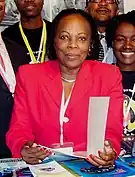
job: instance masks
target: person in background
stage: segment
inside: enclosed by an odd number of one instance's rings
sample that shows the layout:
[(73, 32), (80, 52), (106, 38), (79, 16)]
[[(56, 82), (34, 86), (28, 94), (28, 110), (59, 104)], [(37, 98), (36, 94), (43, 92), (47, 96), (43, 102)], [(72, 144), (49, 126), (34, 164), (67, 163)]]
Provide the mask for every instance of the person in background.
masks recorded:
[[(4, 67), (7, 71), (7, 68), (5, 68), (4, 63), (2, 59), (2, 56), (5, 59), (7, 59), (7, 63), (9, 63), (9, 69), (10, 69), (10, 59), (8, 58), (8, 54), (4, 43), (1, 37), (1, 33), (0, 36), (0, 158), (12, 157), (10, 151), (6, 145), (5, 139), (5, 135), (7, 131), (9, 126), (9, 122), (11, 114), (13, 102), (12, 92), (11, 94), (7, 86), (6, 81), (4, 78), (3, 74), (5, 74), (5, 72)], [(4, 16), (5, 10), (5, 0), (1, 0), (3, 1), (0, 1), (0, 22), (2, 21)], [(12, 73), (12, 67), (9, 71), (9, 73)], [(12, 78), (12, 75), (11, 76)]]
[(115, 16), (118, 15), (119, 10), (118, 6), (119, 2), (118, 0), (87, 0), (86, 3), (86, 10), (93, 18), (97, 26), (99, 35), (100, 45), (100, 50), (98, 60), (103, 62), (111, 64), (116, 62), (114, 57), (113, 52), (111, 48), (110, 47), (108, 50), (106, 41), (105, 37), (106, 35), (105, 33), (106, 27), (111, 19)]
[(106, 38), (108, 47), (112, 47), (116, 58), (116, 63), (118, 67), (119, 67), (122, 74), (123, 89), (124, 95), (124, 128), (122, 146), (122, 150), (121, 154), (132, 154), (132, 149), (134, 140), (135, 132), (135, 19), (135, 11), (132, 11), (132, 12), (114, 17), (106, 29)]
[[(5, 136), (8, 129), (12, 111), (13, 103), (13, 98), (14, 90), (16, 82), (15, 77), (15, 72), (16, 72), (19, 65), (23, 64), (22, 60), (23, 56), (23, 51), (22, 47), (15, 43), (15, 42), (8, 39), (4, 37), (2, 40), (1, 33), (0, 34), (0, 158), (4, 158), (11, 157), (11, 155), (10, 151), (7, 146), (5, 140)], [(5, 0), (1, 0), (0, 3), (0, 23), (3, 19), (5, 10)]]
[(11, 40), (24, 47), (25, 51), (24, 50), (25, 57), (24, 59), (26, 64), (31, 63), (45, 62), (46, 52), (49, 44), (49, 40), (51, 33), (51, 23), (47, 21), (42, 19), (41, 13), (43, 5), (43, 0), (15, 0), (18, 10), (20, 13), (20, 22), (18, 22), (5, 29), (2, 33), (2, 37), (5, 37)]
[[(13, 106), (13, 101), (14, 91), (16, 83), (16, 80), (15, 75), (20, 65), (24, 65), (24, 64), (28, 63), (28, 61), (26, 57), (26, 49), (22, 46), (14, 41), (4, 36), (1, 36), (1, 32), (0, 35), (0, 158), (7, 158), (11, 157), (11, 153), (6, 144), (5, 139), (6, 132), (8, 131), (9, 125), (10, 120)], [(0, 23), (3, 19), (5, 10), (5, 0), (1, 0), (0, 3)]]
[[(39, 148), (39, 144), (44, 146), (51, 147), (55, 144), (58, 148), (70, 142), (72, 143), (73, 151), (86, 151), (87, 145), (87, 122), (88, 116), (89, 98), (94, 96), (110, 97), (110, 99), (105, 137), (104, 150), (98, 152), (99, 157), (92, 154), (87, 158), (88, 161), (97, 166), (107, 166), (113, 164), (120, 150), (120, 144), (122, 136), (122, 123), (123, 117), (122, 113), (123, 109), (123, 95), (122, 90), (121, 75), (117, 67), (99, 62), (86, 59), (88, 55), (95, 53), (95, 48), (98, 37), (94, 21), (90, 15), (84, 11), (75, 9), (67, 9), (60, 12), (53, 21), (53, 28), (50, 48), (49, 50), (52, 61), (48, 61), (42, 64), (28, 65), (20, 67), (17, 77), (17, 84), (15, 94), (15, 102), (10, 127), (7, 136), (7, 144), (12, 153), (13, 157), (21, 157), (28, 163), (33, 164), (40, 163), (44, 158), (50, 154), (49, 149)], [(56, 55), (52, 55), (54, 50)]]

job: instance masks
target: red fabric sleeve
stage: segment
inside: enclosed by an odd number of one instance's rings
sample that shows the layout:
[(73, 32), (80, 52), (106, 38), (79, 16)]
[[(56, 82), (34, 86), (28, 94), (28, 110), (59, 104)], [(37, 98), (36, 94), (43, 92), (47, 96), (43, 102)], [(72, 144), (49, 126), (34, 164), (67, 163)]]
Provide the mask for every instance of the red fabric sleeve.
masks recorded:
[(13, 157), (20, 157), (20, 153), (22, 148), (27, 141), (34, 141), (34, 137), (32, 133), (32, 130), (30, 120), (30, 115), (28, 110), (27, 101), (27, 96), (25, 90), (25, 83), (23, 79), (23, 67), (20, 67), (20, 68), (17, 74), (17, 82), (15, 92), (14, 102), (14, 106), (12, 116), (9, 130), (6, 136), (7, 144), (10, 149), (12, 153)]
[(112, 77), (111, 79), (110, 77), (110, 82), (113, 83), (114, 83), (111, 88), (109, 92), (110, 97), (110, 101), (108, 115), (106, 130), (106, 140), (110, 140), (118, 156), (120, 152), (120, 147), (122, 138), (123, 126), (123, 99), (124, 101), (123, 93), (122, 82), (122, 77), (120, 72), (118, 68), (116, 68), (114, 73)]

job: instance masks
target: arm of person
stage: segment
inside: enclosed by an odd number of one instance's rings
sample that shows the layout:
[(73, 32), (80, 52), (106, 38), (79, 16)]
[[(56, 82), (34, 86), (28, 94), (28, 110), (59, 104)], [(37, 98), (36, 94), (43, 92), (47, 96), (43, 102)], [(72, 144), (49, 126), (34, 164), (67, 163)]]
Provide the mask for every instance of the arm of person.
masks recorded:
[(122, 81), (122, 77), (120, 72), (118, 68), (116, 66), (112, 75), (111, 77), (110, 75), (112, 85), (109, 92), (110, 97), (110, 101), (108, 115), (107, 123), (106, 128), (106, 135), (105, 139), (110, 141), (117, 155), (118, 156), (120, 152), (121, 143), (123, 130), (123, 103), (124, 99), (123, 92)]
[(28, 102), (31, 100), (29, 99), (28, 101), (28, 90), (29, 86), (26, 84), (31, 80), (26, 78), (29, 77), (29, 66), (27, 69), (27, 66), (21, 66), (17, 74), (17, 81), (15, 93), (14, 102), (14, 106), (11, 121), (9, 130), (6, 137), (7, 139), (7, 144), (10, 149), (12, 153), (13, 157), (22, 157), (27, 163), (31, 164), (35, 164), (40, 163), (43, 159), (51, 154), (51, 151), (48, 150), (40, 147), (34, 142), (35, 138), (33, 133), (32, 124), (31, 113), (30, 115), (31, 110), (30, 110)]
[(120, 151), (120, 146), (122, 138), (123, 122), (123, 98), (122, 79), (120, 72), (118, 68), (115, 68), (115, 69), (111, 77), (112, 77), (111, 82), (111, 86), (109, 90), (110, 102), (109, 106), (107, 123), (106, 128), (106, 134), (105, 138), (104, 149), (103, 150), (98, 152), (99, 156), (99, 157), (96, 156), (92, 154), (91, 153), (87, 159), (89, 162), (96, 166), (105, 166), (112, 165)]
[(20, 157), (21, 155), (20, 153), (22, 148), (27, 141), (31, 141), (34, 142), (34, 136), (32, 132), (32, 129), (30, 121), (28, 106), (27, 101), (27, 92), (25, 89), (25, 84), (24, 79), (25, 81), (25, 77), (23, 74), (23, 68), (24, 67), (20, 68), (17, 74), (17, 79), (16, 77), (17, 82), (15, 91), (14, 100), (14, 104), (11, 121), (10, 124), (9, 130), (6, 136), (7, 144), (10, 149), (12, 153), (13, 157)]

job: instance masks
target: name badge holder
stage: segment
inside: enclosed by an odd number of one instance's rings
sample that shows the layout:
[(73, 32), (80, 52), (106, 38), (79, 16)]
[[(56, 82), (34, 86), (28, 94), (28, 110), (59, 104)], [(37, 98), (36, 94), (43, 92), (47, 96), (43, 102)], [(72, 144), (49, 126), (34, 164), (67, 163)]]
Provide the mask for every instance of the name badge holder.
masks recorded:
[(73, 150), (74, 144), (73, 142), (64, 142), (63, 129), (63, 124), (68, 122), (69, 120), (69, 118), (67, 117), (65, 117), (65, 113), (69, 103), (73, 88), (73, 86), (70, 93), (70, 94), (65, 103), (64, 89), (63, 89), (61, 102), (60, 113), (60, 143), (58, 143), (52, 144), (52, 147), (55, 151), (55, 149), (60, 152), (67, 153), (72, 155), (73, 154)]

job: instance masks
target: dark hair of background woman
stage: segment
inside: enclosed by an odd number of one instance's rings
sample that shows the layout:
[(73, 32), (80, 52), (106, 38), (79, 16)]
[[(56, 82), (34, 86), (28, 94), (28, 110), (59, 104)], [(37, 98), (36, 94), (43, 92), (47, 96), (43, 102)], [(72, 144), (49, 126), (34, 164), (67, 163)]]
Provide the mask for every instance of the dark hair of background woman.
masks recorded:
[(54, 19), (52, 23), (52, 34), (50, 44), (48, 48), (48, 58), (51, 60), (56, 60), (57, 58), (54, 46), (54, 41), (56, 34), (57, 28), (62, 18), (63, 18), (70, 15), (74, 14), (78, 14), (85, 18), (89, 24), (90, 27), (92, 32), (92, 43), (90, 47), (91, 47), (91, 51), (89, 55), (88, 54), (87, 59), (93, 59), (93, 60), (98, 58), (99, 54), (99, 39), (97, 29), (93, 20), (91, 16), (86, 12), (82, 10), (78, 9), (64, 9), (66, 10), (62, 10)]
[(109, 48), (111, 47), (112, 49), (112, 43), (115, 39), (116, 32), (120, 24), (124, 22), (131, 24), (134, 26), (135, 26), (135, 12), (134, 10), (130, 12), (129, 12), (126, 14), (119, 15), (112, 18), (112, 19), (106, 28), (106, 35), (107, 47)]

